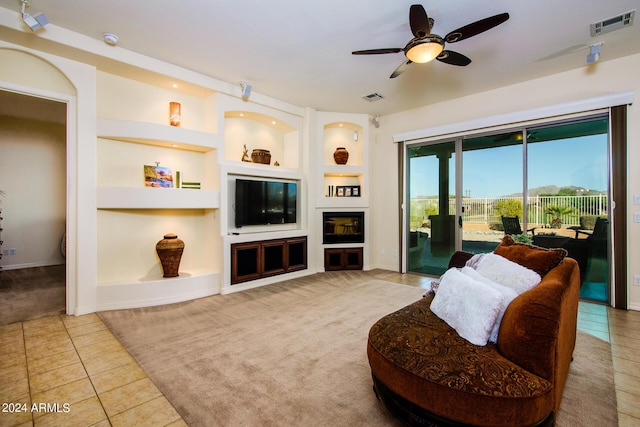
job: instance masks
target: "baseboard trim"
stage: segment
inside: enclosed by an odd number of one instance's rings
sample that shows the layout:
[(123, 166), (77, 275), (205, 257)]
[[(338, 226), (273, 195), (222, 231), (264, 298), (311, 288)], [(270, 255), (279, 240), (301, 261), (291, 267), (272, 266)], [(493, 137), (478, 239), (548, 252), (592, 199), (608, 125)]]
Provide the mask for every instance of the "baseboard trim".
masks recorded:
[(12, 270), (23, 269), (30, 268), (45, 267), (61, 265), (65, 265), (65, 262), (55, 261), (46, 262), (28, 263), (21, 264), (3, 265), (1, 269), (5, 271)]

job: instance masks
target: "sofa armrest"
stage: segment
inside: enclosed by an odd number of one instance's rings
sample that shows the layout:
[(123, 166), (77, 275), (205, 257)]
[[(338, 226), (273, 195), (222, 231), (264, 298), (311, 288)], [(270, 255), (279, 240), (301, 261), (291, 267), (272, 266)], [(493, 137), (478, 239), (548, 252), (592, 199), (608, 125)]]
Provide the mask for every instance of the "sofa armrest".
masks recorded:
[(577, 314), (580, 284), (580, 277), (578, 265), (574, 259), (567, 257), (563, 262), (546, 274), (540, 284), (516, 297), (506, 310), (502, 320), (497, 343), (500, 352), (507, 358), (531, 372), (554, 383), (557, 410), (561, 398), (576, 340)]

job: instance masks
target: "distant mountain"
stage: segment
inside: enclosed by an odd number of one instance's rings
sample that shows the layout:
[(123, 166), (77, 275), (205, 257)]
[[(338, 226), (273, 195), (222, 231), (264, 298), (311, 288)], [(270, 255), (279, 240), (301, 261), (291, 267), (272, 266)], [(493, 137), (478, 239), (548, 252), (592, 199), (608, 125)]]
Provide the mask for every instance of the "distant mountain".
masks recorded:
[[(605, 193), (605, 191), (588, 189), (581, 187), (573, 186), (559, 187), (555, 185), (548, 185), (529, 189), (529, 196), (550, 195), (555, 195), (559, 193), (560, 189), (567, 189), (575, 191), (577, 194), (586, 195), (596, 195)], [(515, 193), (507, 196), (513, 197), (522, 195), (522, 193)]]

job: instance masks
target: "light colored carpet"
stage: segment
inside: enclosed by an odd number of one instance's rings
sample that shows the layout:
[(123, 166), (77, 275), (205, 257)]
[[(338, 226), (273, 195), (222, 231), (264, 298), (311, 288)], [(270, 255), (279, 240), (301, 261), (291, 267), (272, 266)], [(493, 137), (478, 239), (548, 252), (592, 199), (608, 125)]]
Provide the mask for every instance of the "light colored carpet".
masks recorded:
[(66, 284), (65, 277), (65, 265), (53, 265), (55, 266), (38, 267), (10, 270), (4, 270), (0, 274), (0, 325), (26, 321), (65, 313)]
[[(374, 397), (366, 352), (366, 341), (369, 328), (377, 319), (420, 298), (423, 291), (418, 288), (385, 281), (368, 272), (331, 272), (223, 296), (215, 296), (185, 303), (149, 308), (104, 312), (99, 315), (191, 426), (400, 426)], [(561, 426), (590, 425), (616, 425), (616, 412), (609, 345), (591, 345), (593, 338), (582, 334), (571, 375), (562, 407)]]

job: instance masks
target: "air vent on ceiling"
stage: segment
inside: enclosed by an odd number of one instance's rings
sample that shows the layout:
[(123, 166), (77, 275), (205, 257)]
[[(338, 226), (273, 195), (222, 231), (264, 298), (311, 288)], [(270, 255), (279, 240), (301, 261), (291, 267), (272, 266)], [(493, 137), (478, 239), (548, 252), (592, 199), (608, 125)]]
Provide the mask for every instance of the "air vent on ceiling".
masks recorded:
[(590, 25), (591, 31), (591, 36), (593, 37), (616, 30), (622, 28), (627, 27), (633, 25), (635, 10), (633, 10), (611, 18), (598, 22), (594, 23)]
[(377, 101), (383, 99), (383, 96), (377, 93), (371, 93), (373, 94), (366, 95), (361, 98), (365, 100), (371, 102)]

